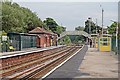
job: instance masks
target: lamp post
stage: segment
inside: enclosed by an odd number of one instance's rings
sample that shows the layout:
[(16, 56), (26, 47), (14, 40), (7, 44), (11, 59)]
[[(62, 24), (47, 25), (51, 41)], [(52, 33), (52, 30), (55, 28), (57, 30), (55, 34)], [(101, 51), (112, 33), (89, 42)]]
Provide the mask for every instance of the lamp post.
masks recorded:
[(117, 37), (118, 33), (118, 22), (116, 21), (111, 20), (112, 22), (117, 23), (116, 32), (116, 55), (118, 52), (118, 35)]
[[(88, 19), (89, 23), (89, 36), (91, 39), (91, 28), (92, 18), (89, 17)], [(91, 46), (90, 42), (91, 42), (89, 39), (89, 44), (91, 48)]]
[(91, 26), (92, 18), (89, 17), (88, 19), (89, 23), (89, 32), (91, 38)]

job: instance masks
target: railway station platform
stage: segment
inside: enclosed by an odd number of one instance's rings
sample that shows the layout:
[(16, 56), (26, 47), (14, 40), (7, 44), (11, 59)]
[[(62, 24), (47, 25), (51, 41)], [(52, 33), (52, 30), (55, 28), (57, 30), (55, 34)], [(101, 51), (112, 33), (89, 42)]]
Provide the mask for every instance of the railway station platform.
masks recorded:
[(38, 52), (48, 50), (61, 47), (66, 45), (59, 45), (57, 46), (53, 46), (42, 48), (28, 48), (24, 49), (21, 51), (5, 52), (1, 53), (0, 54), (0, 59), (3, 58), (14, 56), (26, 54), (33, 53), (34, 52)]
[(115, 55), (115, 53), (111, 51), (112, 52), (101, 52), (99, 51), (95, 48), (89, 48), (80, 67), (80, 71), (85, 74), (86, 74), (88, 75), (84, 75), (76, 77), (77, 78), (115, 78), (113, 79), (118, 78), (118, 55)]
[[(84, 78), (101, 78), (100, 80), (102, 80), (102, 78), (111, 78), (111, 79), (106, 79), (109, 80), (118, 80), (118, 60), (117, 56), (112, 53), (114, 52), (100, 52), (96, 50), (98, 49), (94, 48), (89, 48), (86, 44), (81, 50), (80, 52), (79, 52), (64, 64), (60, 67), (53, 71), (51, 74), (47, 75), (46, 76), (43, 80), (51, 80), (58, 78), (62, 80), (66, 79), (69, 80), (73, 80), (70, 78), (78, 78), (76, 79), (81, 78), (81, 79)], [(113, 77), (115, 79), (112, 79)], [(96, 80), (98, 79), (94, 79)]]

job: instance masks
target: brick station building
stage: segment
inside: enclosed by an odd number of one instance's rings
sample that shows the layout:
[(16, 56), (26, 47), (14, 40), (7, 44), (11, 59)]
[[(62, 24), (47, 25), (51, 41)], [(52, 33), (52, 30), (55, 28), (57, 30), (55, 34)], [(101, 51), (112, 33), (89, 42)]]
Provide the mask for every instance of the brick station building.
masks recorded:
[(53, 33), (48, 31), (43, 28), (39, 27), (36, 28), (31, 31), (29, 31), (29, 34), (37, 34), (37, 47), (40, 48), (52, 46), (56, 46), (57, 44), (57, 34)]

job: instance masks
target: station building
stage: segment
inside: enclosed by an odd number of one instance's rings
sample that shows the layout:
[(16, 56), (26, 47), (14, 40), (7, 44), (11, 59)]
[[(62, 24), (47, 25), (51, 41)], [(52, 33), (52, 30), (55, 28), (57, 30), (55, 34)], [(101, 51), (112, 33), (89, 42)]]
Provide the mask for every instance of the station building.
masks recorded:
[(37, 47), (40, 48), (46, 47), (53, 46), (57, 45), (57, 34), (47, 31), (43, 28), (39, 27), (36, 28), (31, 31), (29, 31), (29, 34), (33, 34), (37, 35)]
[(8, 45), (3, 46), (7, 48), (5, 48), (1, 49), (5, 51), (3, 52), (9, 52), (10, 51), (9, 48), (11, 45), (14, 49), (14, 51), (20, 51), (26, 48), (42, 48), (52, 46), (56, 46), (57, 44), (57, 34), (47, 31), (45, 29), (38, 27), (34, 29), (31, 31), (28, 32), (30, 33), (21, 33), (11, 32), (7, 33), (6, 37), (7, 35), (9, 39), (7, 39), (7, 42), (3, 41), (6, 43), (8, 42)]

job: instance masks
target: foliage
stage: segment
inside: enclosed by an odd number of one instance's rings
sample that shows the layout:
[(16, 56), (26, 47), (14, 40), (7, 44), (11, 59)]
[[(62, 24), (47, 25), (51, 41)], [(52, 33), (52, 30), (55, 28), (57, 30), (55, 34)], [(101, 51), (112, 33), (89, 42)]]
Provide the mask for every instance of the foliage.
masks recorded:
[(58, 24), (53, 20), (55, 19), (49, 18), (45, 18), (47, 19), (43, 21), (45, 25), (46, 24), (47, 25), (49, 29), (53, 32), (56, 31)]
[[(91, 32), (91, 34), (95, 34), (96, 32), (96, 26), (94, 22), (90, 22), (88, 19), (86, 22), (85, 20), (85, 27), (84, 31), (88, 33), (89, 33)], [(97, 26), (97, 33), (101, 33), (99, 32), (103, 29), (99, 26)], [(89, 32), (89, 26), (91, 29), (91, 31)]]
[(113, 23), (109, 26), (108, 27), (108, 33), (114, 35), (116, 32), (117, 23), (115, 22)]
[(57, 28), (55, 32), (57, 34), (58, 34), (59, 37), (60, 35), (60, 34), (66, 30), (66, 28), (62, 26), (57, 26)]
[(47, 19), (42, 22), (40, 18), (38, 18), (37, 14), (32, 12), (30, 9), (19, 6), (17, 3), (12, 3), (7, 1), (3, 1), (5, 2), (2, 2), (2, 28), (5, 32), (9, 33), (7, 32), (26, 32), (24, 33), (28, 32), (33, 29), (40, 26), (45, 28), (46, 30), (51, 31), (58, 34), (58, 35), (62, 33), (62, 32), (66, 30), (66, 28), (62, 26), (59, 26), (54, 19), (50, 18), (45, 18)]
[(59, 33), (60, 34), (65, 31), (66, 31), (66, 28), (62, 26), (59, 26), (55, 20), (51, 18), (47, 18), (43, 21), (46, 26), (53, 32), (57, 34), (58, 34), (59, 37)]
[(65, 36), (64, 40), (63, 38), (63, 43), (67, 45), (71, 44), (71, 41), (69, 36)]
[(84, 27), (79, 26), (74, 29), (77, 31), (83, 31), (84, 29)]
[(6, 32), (27, 32), (35, 28), (35, 27), (42, 26), (43, 26), (43, 24), (41, 20), (40, 21), (40, 17), (39, 19), (38, 16), (27, 8), (21, 7), (16, 3), (6, 2), (2, 2), (2, 29)]
[(118, 25), (118, 36), (120, 40), (120, 22)]
[(85, 37), (81, 35), (78, 36), (78, 35), (75, 36), (73, 35), (68, 36), (70, 37), (72, 43), (79, 44), (80, 43), (84, 43), (85, 41)]

